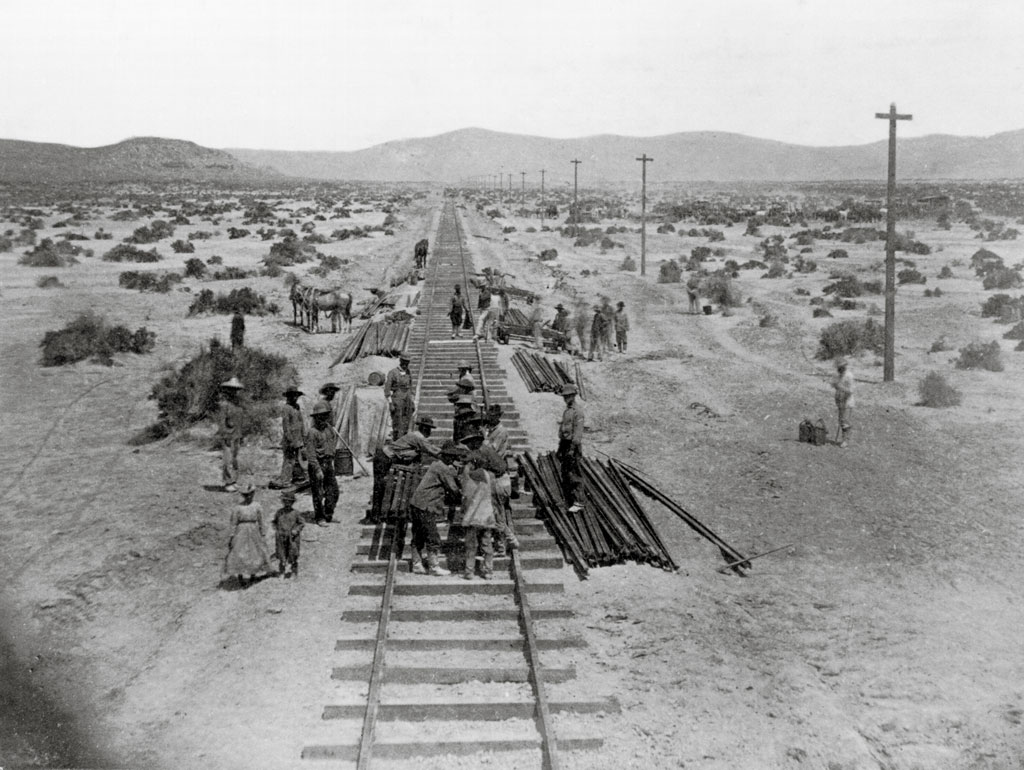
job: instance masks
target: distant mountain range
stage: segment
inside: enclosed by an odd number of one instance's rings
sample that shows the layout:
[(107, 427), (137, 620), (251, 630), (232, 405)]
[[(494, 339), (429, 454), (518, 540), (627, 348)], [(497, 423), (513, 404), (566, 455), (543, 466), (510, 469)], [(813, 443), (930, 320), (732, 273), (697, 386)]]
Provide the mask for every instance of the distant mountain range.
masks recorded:
[[(648, 182), (695, 181), (885, 180), (887, 169), (887, 139), (866, 145), (834, 147), (809, 147), (721, 132), (689, 132), (642, 138), (606, 135), (567, 140), (501, 133), (482, 129), (464, 129), (426, 138), (394, 141), (353, 152), (296, 152), (229, 149), (232, 154), (248, 163), (272, 167), (287, 175), (326, 179), (456, 182), (479, 178), (486, 184), (500, 172), (506, 189), (510, 172), (514, 191), (521, 188), (523, 170), (531, 188), (539, 183), (539, 170), (545, 168), (547, 184), (560, 184), (573, 179), (572, 159), (578, 159), (580, 185), (637, 180), (641, 165), (635, 160), (644, 153), (655, 160), (648, 168)], [(973, 179), (1024, 178), (1024, 130), (981, 138), (940, 135), (898, 140), (897, 170), (901, 179)]]
[[(205, 148), (188, 141), (156, 138), (134, 138), (106, 147), (86, 148), (0, 139), (0, 182), (173, 181), (208, 183), (283, 183), (290, 178), (384, 182), (480, 183), (489, 187), (500, 172), (502, 186), (520, 190), (525, 170), (527, 186), (537, 187), (542, 167), (550, 187), (573, 182), (572, 159), (579, 159), (579, 185), (636, 181), (640, 174), (639, 156), (644, 153), (655, 160), (648, 168), (648, 182), (708, 181), (717, 182), (753, 181), (784, 182), (804, 181), (881, 180), (886, 176), (887, 140), (858, 146), (809, 147), (721, 132), (690, 132), (643, 138), (605, 135), (566, 140), (503, 133), (473, 128), (423, 138), (394, 141), (352, 152), (327, 152)], [(1024, 179), (1024, 134), (1023, 130), (982, 137), (936, 135), (898, 140), (899, 179), (954, 180)]]
[(0, 139), (0, 182), (36, 182), (59, 183), (90, 181), (103, 182), (155, 182), (172, 181), (206, 183), (247, 183), (281, 178), (277, 171), (256, 168), (224, 151), (206, 148), (188, 141), (150, 137), (128, 139), (113, 145), (94, 148), (83, 148), (66, 145)]

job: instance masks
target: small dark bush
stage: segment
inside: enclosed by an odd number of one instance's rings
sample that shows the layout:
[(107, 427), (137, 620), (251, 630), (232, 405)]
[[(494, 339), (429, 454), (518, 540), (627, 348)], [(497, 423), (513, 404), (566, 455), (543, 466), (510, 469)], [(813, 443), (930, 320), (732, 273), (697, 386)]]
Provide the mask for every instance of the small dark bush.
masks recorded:
[(131, 245), (125, 244), (119, 244), (103, 255), (102, 260), (117, 262), (128, 261), (144, 263), (161, 261), (161, 258), (155, 248), (148, 251), (143, 251)]
[(552, 261), (558, 257), (558, 253), (556, 249), (552, 248), (550, 249), (545, 249), (541, 251), (538, 257), (541, 261)]
[(974, 342), (960, 349), (960, 355), (954, 365), (959, 369), (983, 369), (989, 371), (1003, 371), (1003, 365), (1001, 361), (1001, 350), (997, 340), (990, 343)]
[(38, 245), (24, 254), (18, 259), (18, 263), (24, 265), (32, 267), (65, 267), (78, 263), (74, 255), (82, 253), (82, 249), (66, 242), (54, 243), (50, 238), (44, 238)]
[(619, 266), (619, 271), (628, 271), (632, 272), (637, 270), (637, 264), (635, 260), (630, 256), (626, 256), (623, 261)]
[(50, 288), (63, 288), (64, 285), (56, 276), (50, 275), (48, 276), (41, 276), (36, 280), (36, 287), (45, 289)]
[(188, 240), (205, 240), (209, 239), (213, 237), (213, 233), (206, 231), (196, 231), (188, 234)]
[(182, 281), (181, 274), (174, 272), (159, 274), (152, 272), (124, 271), (119, 276), (119, 287), (146, 292), (166, 293), (170, 291), (173, 285)]
[(113, 240), (113, 234), (105, 230), (101, 227), (99, 230), (94, 233), (93, 240)]
[(737, 267), (741, 270), (759, 269), (759, 270), (767, 268), (769, 266), (765, 263), (757, 260), (748, 260)]
[(254, 271), (247, 271), (241, 268), (233, 266), (229, 266), (221, 270), (213, 272), (210, 278), (213, 280), (236, 280), (254, 277), (258, 274)]
[(924, 284), (927, 278), (915, 269), (910, 268), (908, 269), (904, 269), (897, 272), (897, 281), (899, 285), (910, 284)]
[(701, 296), (724, 308), (735, 307), (741, 305), (741, 295), (738, 289), (734, 285), (730, 276), (722, 273), (716, 273), (703, 277), (699, 283)]
[(200, 279), (203, 278), (206, 273), (207, 269), (206, 265), (198, 258), (193, 257), (188, 259), (185, 264), (185, 276), (187, 277)]
[(785, 265), (780, 261), (776, 260), (771, 262), (768, 272), (763, 276), (764, 278), (773, 279), (785, 277), (786, 273)]
[(778, 326), (778, 321), (777, 317), (769, 312), (764, 312), (766, 313), (759, 318), (759, 326), (762, 328), (773, 328)]
[(1019, 313), (1024, 307), (1024, 295), (1016, 298), (1012, 298), (1006, 294), (995, 294), (990, 297), (982, 304), (981, 311), (981, 317), (991, 317), (1002, 318), (1004, 314), (1004, 306), (1010, 309), (1007, 314)]
[(954, 277), (950, 266), (947, 265), (942, 267), (937, 277), (939, 279), (949, 279)]
[(205, 261), (209, 265), (222, 265), (223, 263), (222, 257), (218, 255), (212, 255)]
[(1022, 280), (1020, 275), (1016, 270), (1003, 268), (999, 268), (986, 273), (983, 279), (983, 287), (985, 290), (1002, 289), (1011, 289), (1020, 288), (1022, 284)]
[(41, 362), (42, 366), (57, 366), (74, 363), (90, 357), (103, 364), (113, 365), (112, 353), (129, 352), (140, 354), (151, 352), (155, 344), (155, 333), (147, 331), (144, 326), (133, 333), (123, 326), (110, 327), (103, 318), (91, 313), (82, 313), (62, 330), (46, 332), (40, 346), (43, 350)]
[(1013, 339), (1024, 340), (1024, 320), (1016, 324), (1002, 336), (1005, 339)]
[(816, 354), (817, 359), (828, 360), (840, 356), (849, 356), (865, 350), (881, 354), (884, 348), (884, 328), (869, 318), (865, 321), (849, 320), (841, 321), (830, 325), (823, 330), (819, 339), (819, 348)]
[(853, 275), (845, 274), (839, 277), (835, 282), (827, 285), (822, 290), (825, 295), (834, 294), (839, 297), (845, 297), (849, 298), (861, 296), (864, 292), (864, 288), (860, 281)]
[(227, 231), (230, 239), (238, 239), (243, 238), (250, 235), (250, 230), (243, 228), (229, 227)]
[(932, 370), (918, 384), (918, 391), (921, 405), (933, 408), (942, 408), (960, 405), (962, 401), (962, 393), (950, 385), (942, 375)]
[(828, 258), (833, 259), (844, 258), (848, 258), (849, 256), (847, 251), (843, 249), (836, 249), (829, 252)]
[(933, 342), (929, 351), (931, 353), (945, 352), (953, 349), (944, 336), (940, 336), (940, 338)]
[(681, 280), (681, 275), (682, 271), (679, 264), (674, 260), (668, 260), (661, 263), (659, 267), (659, 272), (658, 283), (679, 283)]
[(179, 239), (170, 244), (172, 249), (175, 253), (194, 253), (195, 249), (194, 244), (190, 241)]
[(797, 287), (799, 288), (794, 289), (794, 294), (798, 296), (809, 296), (810, 293), (809, 290), (801, 287)]
[(274, 312), (275, 304), (267, 302), (264, 296), (256, 293), (249, 286), (233, 290), (228, 294), (219, 293), (215, 294), (211, 289), (202, 289), (189, 308), (188, 315), (192, 316), (202, 313), (232, 314), (237, 310), (246, 315), (264, 315)]
[(830, 311), (823, 307), (815, 307), (812, 312), (812, 317), (816, 318), (823, 317), (829, 318), (833, 317)]
[(140, 227), (133, 231), (132, 235), (125, 239), (125, 243), (140, 244), (145, 244), (154, 243), (164, 238), (171, 237), (174, 232), (174, 227), (166, 221), (160, 220), (154, 220), (150, 225)]

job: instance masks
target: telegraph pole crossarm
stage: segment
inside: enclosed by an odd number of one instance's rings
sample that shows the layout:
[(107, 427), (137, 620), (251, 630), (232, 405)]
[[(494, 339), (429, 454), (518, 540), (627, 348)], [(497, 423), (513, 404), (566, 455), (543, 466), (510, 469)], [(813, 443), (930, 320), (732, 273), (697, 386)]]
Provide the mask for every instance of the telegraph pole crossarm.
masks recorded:
[(883, 376), (883, 382), (892, 382), (894, 378), (895, 319), (895, 245), (896, 241), (895, 224), (896, 139), (896, 125), (899, 120), (912, 120), (912, 115), (897, 113), (895, 103), (891, 103), (888, 113), (876, 113), (875, 118), (889, 120), (887, 203), (887, 227), (885, 283), (885, 342)]
[(645, 153), (640, 158), (636, 158), (637, 162), (642, 162), (642, 206), (641, 229), (641, 259), (640, 276), (646, 275), (646, 167), (648, 162), (653, 162), (653, 158), (648, 157)]

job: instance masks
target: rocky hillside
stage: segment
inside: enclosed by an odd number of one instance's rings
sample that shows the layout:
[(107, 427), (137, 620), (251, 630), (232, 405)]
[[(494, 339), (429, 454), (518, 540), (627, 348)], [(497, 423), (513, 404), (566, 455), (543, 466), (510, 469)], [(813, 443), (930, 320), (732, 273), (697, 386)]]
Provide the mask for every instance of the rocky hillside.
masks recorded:
[(88, 181), (105, 182), (134, 181), (162, 181), (238, 183), (265, 181), (280, 177), (272, 170), (257, 168), (224, 151), (202, 147), (190, 141), (145, 137), (129, 139), (113, 145), (94, 148), (84, 148), (65, 145), (0, 139), (0, 182), (37, 182), (60, 183)]
[[(510, 172), (515, 190), (521, 185), (520, 171), (527, 171), (527, 184), (539, 184), (539, 169), (546, 168), (548, 184), (562, 184), (573, 179), (571, 159), (580, 159), (580, 183), (631, 181), (641, 174), (635, 158), (645, 153), (655, 160), (648, 168), (649, 182), (696, 181), (776, 181), (885, 179), (887, 159), (887, 139), (866, 145), (837, 147), (809, 147), (721, 132), (693, 132), (643, 138), (607, 135), (570, 139), (555, 139), (495, 132), (481, 129), (465, 129), (432, 137), (395, 141), (352, 152), (299, 152), (229, 149), (236, 158), (255, 165), (272, 167), (287, 175), (315, 178), (378, 181), (423, 181), (455, 183), (477, 179), (489, 184), (500, 171), (505, 186)], [(898, 140), (898, 171), (903, 179), (991, 179), (1024, 177), (1024, 130), (981, 138), (940, 135)], [(885, 136), (885, 124), (879, 123), (881, 135)]]

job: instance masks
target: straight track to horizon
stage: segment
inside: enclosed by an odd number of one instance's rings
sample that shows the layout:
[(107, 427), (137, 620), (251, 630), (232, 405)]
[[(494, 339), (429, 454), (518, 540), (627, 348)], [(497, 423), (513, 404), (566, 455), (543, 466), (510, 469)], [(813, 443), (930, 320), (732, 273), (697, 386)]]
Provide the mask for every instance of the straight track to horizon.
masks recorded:
[[(601, 736), (555, 734), (552, 714), (580, 715), (619, 710), (615, 699), (584, 700), (570, 696), (551, 698), (550, 688), (573, 685), (575, 666), (541, 663), (541, 651), (558, 658), (584, 646), (579, 638), (565, 632), (573, 611), (559, 603), (564, 590), (562, 556), (525, 494), (512, 507), (521, 548), (496, 561), (493, 581), (411, 576), (393, 538), (393, 525), (364, 526), (358, 552), (368, 558), (353, 565), (353, 571), (374, 581), (350, 586), (352, 602), (381, 597), (379, 605), (347, 611), (341, 620), (356, 627), (355, 633), (337, 641), (336, 651), (362, 662), (333, 668), (333, 680), (369, 683), (365, 695), (353, 701), (325, 706), (323, 720), (336, 720), (350, 740), (344, 743), (313, 745), (303, 749), (303, 758), (345, 760), (367, 769), (373, 758), (392, 759), (498, 751), (534, 753), (537, 767), (559, 768), (559, 750), (597, 750), (604, 744)], [(484, 405), (499, 404), (516, 453), (529, 447), (507, 388), (494, 343), (475, 340), (471, 330), (453, 341), (447, 313), (453, 285), (461, 285), (468, 304), (475, 306), (477, 292), (471, 283), (472, 265), (455, 202), (446, 198), (428, 265), (428, 272), (407, 350), (415, 366), (417, 416), (429, 415), (436, 421), (435, 438), (451, 438), (453, 410), (446, 397), (461, 359), (473, 360)], [(458, 527), (439, 526), (450, 566), (461, 564), (462, 544)]]

